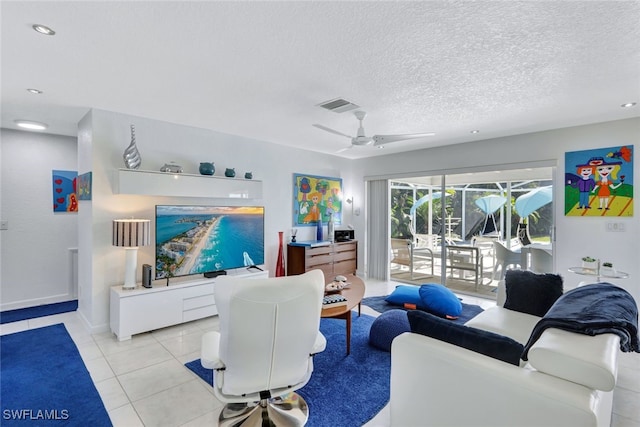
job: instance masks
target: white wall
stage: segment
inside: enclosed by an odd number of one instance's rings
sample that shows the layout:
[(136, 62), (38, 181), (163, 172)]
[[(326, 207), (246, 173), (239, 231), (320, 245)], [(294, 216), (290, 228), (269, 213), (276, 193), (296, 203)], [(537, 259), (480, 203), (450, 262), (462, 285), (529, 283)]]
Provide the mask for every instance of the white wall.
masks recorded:
[[(636, 300), (640, 301), (640, 218), (636, 191), (635, 212), (634, 217), (564, 217), (564, 152), (599, 148), (632, 145), (638, 150), (640, 139), (640, 118), (630, 119), (495, 139), (359, 160), (354, 165), (354, 182), (360, 182), (365, 178), (431, 175), (435, 173), (459, 173), (471, 170), (488, 170), (507, 169), (539, 165), (557, 164), (555, 183), (555, 215), (556, 233), (555, 256), (556, 270), (564, 277), (566, 289), (575, 287), (579, 282), (588, 278), (568, 272), (570, 266), (579, 266), (581, 256), (589, 255), (605, 260), (611, 260), (617, 268), (630, 274), (630, 278), (610, 281), (628, 290)], [(625, 223), (626, 233), (606, 232), (607, 222)], [(635, 185), (640, 184), (640, 161), (636, 158), (634, 162)], [(360, 217), (357, 226), (362, 227), (364, 222)], [(364, 183), (359, 191), (364, 193)]]
[[(638, 145), (640, 137), (640, 118), (516, 136), (353, 161), (206, 130), (102, 111), (94, 110), (79, 123), (77, 157), (75, 139), (37, 133), (2, 130), (1, 184), (0, 210), (2, 219), (9, 219), (10, 230), (0, 232), (2, 309), (8, 303), (25, 306), (36, 303), (68, 299), (68, 247), (79, 246), (80, 311), (92, 329), (106, 329), (108, 324), (108, 293), (110, 286), (121, 283), (124, 275), (124, 253), (111, 245), (110, 224), (113, 219), (130, 215), (153, 218), (155, 203), (213, 203), (211, 199), (178, 199), (112, 194), (112, 172), (123, 166), (121, 155), (130, 140), (129, 124), (135, 124), (138, 145), (143, 157), (142, 170), (158, 170), (166, 162), (174, 160), (184, 166), (186, 172), (196, 173), (200, 161), (214, 161), (217, 175), (222, 174), (225, 167), (235, 167), (239, 175), (251, 170), (264, 184), (266, 247), (266, 264), (273, 274), (277, 252), (277, 232), (292, 229), (292, 176), (295, 172), (342, 177), (346, 196), (354, 196), (354, 211), (361, 209), (361, 216), (351, 216), (351, 209), (345, 204), (344, 224), (354, 224), (359, 241), (359, 268), (363, 273), (365, 177), (383, 177), (462, 172), (466, 170), (520, 167), (524, 164), (554, 163), (558, 166), (556, 204), (556, 266), (569, 289), (585, 278), (567, 272), (568, 267), (576, 265), (584, 254), (615, 261), (616, 267), (631, 274), (629, 279), (613, 281), (631, 292), (640, 302), (640, 268), (639, 217), (608, 219), (565, 217), (563, 213), (564, 152), (620, 145)], [(76, 169), (81, 173), (93, 171), (93, 201), (81, 201), (78, 215), (54, 215), (51, 209), (51, 169)], [(138, 264), (153, 263), (153, 247), (140, 248)], [(627, 233), (605, 232), (605, 226), (608, 221), (624, 222)], [(312, 239), (313, 230), (300, 228), (299, 239)], [(640, 178), (640, 163), (635, 160), (636, 183)], [(25, 261), (31, 261), (26, 274)], [(76, 236), (76, 222), (80, 231)]]
[(54, 213), (52, 207), (52, 170), (77, 170), (76, 138), (29, 132), (1, 129), (1, 189), (0, 218), (9, 222), (9, 229), (0, 231), (1, 268), (0, 273), (0, 310), (6, 310), (74, 299), (73, 278), (71, 266), (73, 253), (69, 250), (77, 247), (77, 213)]
[[(142, 157), (141, 170), (158, 171), (165, 162), (174, 161), (182, 166), (185, 173), (198, 173), (199, 163), (204, 161), (215, 162), (216, 176), (224, 176), (225, 167), (234, 167), (238, 176), (243, 176), (246, 171), (253, 172), (254, 179), (263, 181), (263, 199), (250, 203), (265, 205), (265, 263), (272, 276), (275, 268), (278, 245), (278, 231), (284, 231), (287, 238), (292, 225), (293, 172), (336, 177), (347, 177), (344, 184), (346, 194), (350, 193), (349, 160), (338, 157), (310, 152), (212, 131), (93, 109), (81, 122), (79, 127), (78, 150), (79, 172), (93, 170), (93, 197), (91, 209), (81, 209), (79, 245), (80, 253), (80, 311), (91, 328), (96, 330), (105, 329), (109, 319), (108, 311), (109, 287), (122, 283), (124, 275), (124, 251), (111, 246), (111, 223), (113, 219), (132, 216), (153, 219), (155, 205), (172, 203), (193, 204), (201, 203), (246, 204), (246, 201), (225, 199), (174, 198), (112, 194), (113, 172), (124, 167), (122, 154), (130, 141), (130, 124), (135, 124), (137, 145)], [(142, 263), (154, 264), (154, 247), (139, 248), (137, 277), (140, 277)], [(315, 230), (310, 227), (299, 228), (298, 239), (307, 240), (314, 236)]]

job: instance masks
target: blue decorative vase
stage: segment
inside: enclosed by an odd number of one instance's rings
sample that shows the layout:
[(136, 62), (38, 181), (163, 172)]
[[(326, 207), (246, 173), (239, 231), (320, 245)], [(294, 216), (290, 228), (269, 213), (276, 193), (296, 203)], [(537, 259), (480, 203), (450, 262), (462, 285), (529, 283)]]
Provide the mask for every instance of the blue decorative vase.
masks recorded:
[(316, 232), (316, 240), (318, 241), (322, 241), (323, 239), (323, 226), (322, 221), (320, 213), (318, 216)]
[(235, 177), (235, 169), (233, 168), (226, 168), (225, 172), (225, 176), (228, 177)]
[(244, 176), (246, 180), (247, 179), (252, 179), (253, 177), (252, 172), (246, 172)]
[(215, 167), (213, 162), (202, 162), (201, 164), (200, 162), (199, 170), (200, 174), (205, 175), (213, 175), (215, 172)]

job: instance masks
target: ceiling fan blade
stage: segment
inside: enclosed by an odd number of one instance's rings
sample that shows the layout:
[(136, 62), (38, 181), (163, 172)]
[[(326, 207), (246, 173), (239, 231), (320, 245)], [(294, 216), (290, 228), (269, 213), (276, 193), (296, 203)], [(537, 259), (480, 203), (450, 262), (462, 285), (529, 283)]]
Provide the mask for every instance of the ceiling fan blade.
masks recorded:
[(332, 133), (349, 138), (349, 139), (353, 138), (350, 136), (335, 130), (319, 124), (313, 124), (312, 126), (326, 131)]
[(383, 144), (402, 141), (406, 140), (422, 138), (435, 135), (435, 133), (431, 132), (429, 133), (412, 134), (398, 135), (376, 135), (372, 137), (375, 146), (383, 145)]

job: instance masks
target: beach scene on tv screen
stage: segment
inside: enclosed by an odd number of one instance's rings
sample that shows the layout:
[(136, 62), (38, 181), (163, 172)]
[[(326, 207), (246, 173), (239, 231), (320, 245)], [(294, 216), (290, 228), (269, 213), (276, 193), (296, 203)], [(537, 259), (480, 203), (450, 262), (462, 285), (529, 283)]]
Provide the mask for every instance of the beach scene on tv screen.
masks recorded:
[(157, 205), (156, 212), (156, 279), (189, 275), (264, 264), (264, 207), (181, 206)]

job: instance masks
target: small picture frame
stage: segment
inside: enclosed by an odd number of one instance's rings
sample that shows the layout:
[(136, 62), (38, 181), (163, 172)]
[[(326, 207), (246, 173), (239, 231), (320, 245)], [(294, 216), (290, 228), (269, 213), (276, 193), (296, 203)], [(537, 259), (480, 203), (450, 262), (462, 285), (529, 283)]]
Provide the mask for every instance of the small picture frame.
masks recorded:
[(92, 200), (92, 195), (91, 191), (92, 187), (92, 172), (87, 172), (78, 176), (77, 189), (78, 200)]

